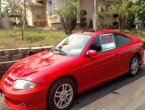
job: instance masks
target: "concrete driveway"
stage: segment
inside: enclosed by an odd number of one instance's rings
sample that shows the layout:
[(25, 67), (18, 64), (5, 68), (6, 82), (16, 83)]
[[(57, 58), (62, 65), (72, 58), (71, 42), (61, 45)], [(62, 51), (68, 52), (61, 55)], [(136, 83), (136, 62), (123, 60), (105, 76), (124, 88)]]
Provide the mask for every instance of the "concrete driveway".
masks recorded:
[[(145, 110), (145, 65), (143, 65), (139, 73), (140, 73), (138, 76), (131, 78), (126, 75), (123, 76), (105, 84), (98, 87), (92, 89), (86, 92), (79, 95), (78, 94), (78, 98), (74, 106), (71, 110)], [(0, 98), (0, 110), (8, 110), (8, 108), (3, 103), (2, 98)]]

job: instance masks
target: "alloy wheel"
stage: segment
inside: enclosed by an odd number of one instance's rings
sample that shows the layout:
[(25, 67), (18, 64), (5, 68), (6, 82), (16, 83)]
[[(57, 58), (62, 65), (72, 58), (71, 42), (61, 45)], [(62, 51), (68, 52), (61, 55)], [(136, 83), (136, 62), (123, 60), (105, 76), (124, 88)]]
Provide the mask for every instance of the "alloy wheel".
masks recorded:
[(54, 98), (54, 102), (57, 108), (59, 109), (63, 109), (69, 106), (72, 101), (74, 93), (73, 95), (73, 87), (69, 84), (62, 84), (62, 86), (61, 84), (55, 92)]
[(130, 71), (132, 75), (136, 75), (139, 69), (139, 61), (137, 57), (134, 57), (131, 62), (130, 69)]

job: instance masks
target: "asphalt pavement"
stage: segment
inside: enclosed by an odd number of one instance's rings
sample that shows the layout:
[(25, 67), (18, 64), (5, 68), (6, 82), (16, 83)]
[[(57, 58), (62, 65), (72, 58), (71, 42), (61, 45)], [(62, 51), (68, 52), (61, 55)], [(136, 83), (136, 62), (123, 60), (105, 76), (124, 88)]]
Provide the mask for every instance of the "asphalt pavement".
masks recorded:
[[(90, 90), (78, 95), (78, 97), (75, 104), (71, 110), (145, 110), (145, 65), (143, 65), (140, 70), (139, 75), (135, 76), (137, 77), (132, 77), (132, 78), (127, 75), (122, 76), (112, 81), (106, 83), (98, 87), (96, 87)], [(9, 110), (5, 104), (4, 105), (3, 100), (4, 99), (0, 98), (0, 110)]]

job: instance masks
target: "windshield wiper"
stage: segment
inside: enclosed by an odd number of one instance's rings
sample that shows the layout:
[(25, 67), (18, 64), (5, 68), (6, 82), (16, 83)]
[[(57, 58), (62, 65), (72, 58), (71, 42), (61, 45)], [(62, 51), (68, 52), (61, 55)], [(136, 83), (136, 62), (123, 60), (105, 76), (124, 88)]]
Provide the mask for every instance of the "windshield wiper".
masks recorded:
[(59, 54), (66, 56), (68, 54), (66, 53), (60, 49), (55, 48), (52, 50), (59, 52)]

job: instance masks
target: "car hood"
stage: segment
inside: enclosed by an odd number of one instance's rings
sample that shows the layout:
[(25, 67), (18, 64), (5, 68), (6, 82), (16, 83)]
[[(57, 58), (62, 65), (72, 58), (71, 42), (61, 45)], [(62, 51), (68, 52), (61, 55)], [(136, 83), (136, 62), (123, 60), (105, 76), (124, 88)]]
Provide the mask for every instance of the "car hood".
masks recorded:
[(7, 74), (12, 74), (13, 76), (20, 77), (26, 77), (26, 76), (34, 74), (42, 71), (48, 69), (51, 71), (53, 70), (49, 68), (51, 68), (55, 67), (59, 65), (61, 65), (67, 62), (72, 60), (74, 57), (65, 56), (53, 54), (52, 52), (44, 51), (46, 52), (39, 53), (32, 56), (31, 56), (19, 61), (15, 64), (8, 70)]

